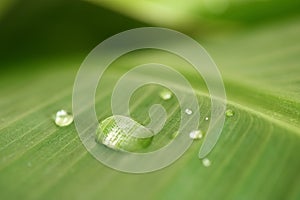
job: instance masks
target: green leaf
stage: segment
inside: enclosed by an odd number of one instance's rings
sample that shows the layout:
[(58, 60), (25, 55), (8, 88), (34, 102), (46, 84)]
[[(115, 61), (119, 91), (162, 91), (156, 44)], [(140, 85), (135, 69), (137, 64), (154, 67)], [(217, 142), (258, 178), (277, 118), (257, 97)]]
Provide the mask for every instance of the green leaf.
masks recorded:
[[(105, 166), (90, 155), (82, 144), (76, 131), (74, 124), (66, 127), (57, 127), (51, 116), (61, 109), (71, 111), (73, 82), (83, 57), (66, 57), (61, 60), (45, 58), (39, 61), (28, 59), (3, 64), (8, 68), (1, 71), (0, 100), (0, 199), (215, 199), (300, 199), (300, 161), (299, 157), (300, 147), (300, 56), (300, 17), (289, 19), (271, 23), (230, 33), (203, 37), (195, 35), (215, 60), (223, 76), (228, 97), (228, 108), (234, 111), (234, 116), (227, 118), (219, 141), (208, 157), (211, 162), (211, 167), (204, 167), (198, 157), (198, 152), (203, 140), (194, 142), (189, 150), (177, 161), (172, 165), (156, 172), (138, 175), (129, 174), (116, 171)], [(210, 99), (204, 84), (187, 63), (174, 56), (161, 52), (153, 52), (149, 50), (142, 53), (136, 52), (115, 62), (101, 80), (96, 96), (96, 108), (99, 121), (111, 116), (110, 103), (111, 92), (118, 78), (131, 67), (139, 63), (153, 60), (172, 65), (186, 76), (197, 92), (201, 113), (200, 129), (205, 133), (208, 123), (205, 119), (210, 113)], [(165, 101), (160, 98), (159, 93), (162, 88), (155, 86), (146, 86), (135, 92), (131, 102), (131, 115), (138, 123), (145, 124), (149, 122), (148, 111), (152, 104), (161, 103), (168, 112), (168, 119), (162, 131), (153, 138), (150, 148), (156, 149), (169, 143), (172, 139), (171, 135), (177, 130), (180, 111), (175, 98)], [(133, 82), (147, 74), (132, 78)]]

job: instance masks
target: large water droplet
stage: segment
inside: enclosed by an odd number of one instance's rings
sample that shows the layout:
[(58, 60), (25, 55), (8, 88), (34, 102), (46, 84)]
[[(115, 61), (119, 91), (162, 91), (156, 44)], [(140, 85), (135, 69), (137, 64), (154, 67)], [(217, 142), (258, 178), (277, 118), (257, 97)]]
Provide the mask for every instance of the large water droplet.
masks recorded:
[(225, 113), (227, 117), (231, 117), (234, 116), (234, 111), (230, 109), (228, 109), (228, 111), (227, 109)]
[(57, 125), (61, 127), (67, 126), (71, 124), (73, 121), (73, 116), (71, 114), (64, 110), (61, 110), (57, 112), (55, 117), (55, 121), (56, 125)]
[(211, 165), (211, 161), (207, 158), (204, 158), (202, 161), (203, 166), (208, 167)]
[(159, 95), (163, 100), (168, 100), (172, 98), (172, 92), (168, 90), (164, 90), (160, 92)]
[(195, 130), (191, 132), (190, 132), (189, 136), (190, 138), (195, 140), (196, 139), (201, 139), (203, 136), (202, 132), (199, 130)]
[(187, 115), (191, 115), (193, 112), (191, 109), (187, 108), (186, 107), (185, 112)]
[(119, 115), (115, 115), (107, 118), (102, 121), (99, 125), (96, 135), (96, 141), (103, 144), (111, 149), (132, 152), (136, 152), (146, 148), (151, 144), (154, 135), (152, 131), (132, 119), (131, 118)]

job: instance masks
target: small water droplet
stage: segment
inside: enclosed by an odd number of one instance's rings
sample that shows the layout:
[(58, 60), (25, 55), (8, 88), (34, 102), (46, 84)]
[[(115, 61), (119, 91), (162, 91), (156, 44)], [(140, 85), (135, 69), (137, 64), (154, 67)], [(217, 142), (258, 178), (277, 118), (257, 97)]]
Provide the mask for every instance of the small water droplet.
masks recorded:
[(207, 158), (204, 158), (202, 161), (203, 166), (208, 167), (211, 165), (211, 161)]
[(61, 127), (67, 126), (71, 124), (73, 121), (73, 116), (71, 114), (64, 110), (61, 110), (57, 112), (55, 117), (55, 121), (56, 125), (57, 125)]
[(27, 164), (28, 167), (31, 167), (32, 165), (31, 161), (30, 163), (29, 161)]
[(234, 111), (230, 109), (228, 109), (228, 111), (227, 109), (225, 113), (227, 117), (231, 117), (234, 116)]
[(195, 130), (191, 132), (190, 131), (189, 137), (192, 139), (196, 140), (197, 139), (201, 139), (203, 136), (202, 132), (199, 130)]
[(207, 117), (205, 117), (205, 119), (207, 122), (209, 118)]
[(172, 98), (172, 92), (168, 90), (164, 90), (160, 92), (159, 95), (163, 100), (168, 100)]
[(191, 115), (193, 112), (191, 109), (187, 108), (186, 107), (185, 112), (187, 115)]
[(131, 118), (119, 115), (115, 115), (107, 118), (102, 121), (99, 125), (96, 135), (96, 141), (103, 144), (111, 149), (124, 151), (135, 152), (139, 151), (147, 147), (151, 144), (153, 137), (153, 132), (132, 119)]

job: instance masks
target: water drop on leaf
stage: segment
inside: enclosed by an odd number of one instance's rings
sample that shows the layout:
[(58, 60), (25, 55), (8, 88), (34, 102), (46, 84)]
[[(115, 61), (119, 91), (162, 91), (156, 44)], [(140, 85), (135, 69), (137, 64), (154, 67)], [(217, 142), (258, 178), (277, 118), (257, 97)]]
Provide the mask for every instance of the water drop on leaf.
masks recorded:
[(203, 166), (208, 167), (211, 165), (211, 161), (207, 158), (204, 158), (202, 161)]
[(191, 109), (187, 108), (186, 110), (185, 108), (185, 112), (187, 115), (191, 115), (193, 112)]
[(168, 90), (164, 90), (160, 92), (159, 95), (163, 100), (168, 100), (172, 98), (172, 92)]
[(99, 125), (96, 135), (96, 142), (101, 143), (110, 148), (116, 150), (131, 152), (136, 152), (146, 148), (151, 144), (153, 137), (153, 132), (149, 129), (140, 124), (134, 120), (128, 117), (119, 115), (115, 115), (107, 118), (102, 121)]
[(228, 109), (228, 111), (227, 109), (225, 113), (227, 117), (231, 117), (234, 116), (234, 111), (230, 109)]
[(56, 125), (62, 127), (70, 125), (73, 121), (73, 116), (71, 114), (64, 110), (61, 110), (57, 112), (55, 117), (55, 121)]
[(203, 136), (202, 132), (199, 130), (195, 130), (191, 132), (190, 131), (189, 137), (192, 139), (196, 140), (197, 139), (201, 139)]

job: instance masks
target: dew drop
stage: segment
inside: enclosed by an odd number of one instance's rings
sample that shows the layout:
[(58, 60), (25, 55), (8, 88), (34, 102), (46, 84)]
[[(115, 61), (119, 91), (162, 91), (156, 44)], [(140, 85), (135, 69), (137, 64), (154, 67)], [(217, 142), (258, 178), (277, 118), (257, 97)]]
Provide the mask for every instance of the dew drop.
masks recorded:
[(163, 100), (168, 100), (172, 98), (172, 92), (168, 90), (164, 90), (160, 92), (159, 95)]
[(199, 130), (195, 130), (191, 132), (190, 131), (189, 137), (192, 139), (196, 140), (197, 139), (201, 139), (203, 136), (202, 132)]
[(211, 161), (207, 158), (204, 158), (202, 161), (203, 166), (208, 167), (211, 165)]
[(207, 117), (205, 117), (205, 121), (208, 121), (209, 118)]
[(70, 125), (73, 121), (73, 117), (72, 114), (71, 114), (64, 110), (61, 110), (57, 112), (55, 117), (55, 121), (56, 125), (62, 127)]
[(96, 141), (112, 149), (117, 150), (131, 152), (136, 152), (146, 148), (151, 144), (154, 135), (152, 131), (132, 119), (128, 117), (119, 115), (115, 115), (105, 119), (100, 123), (96, 133)]
[(186, 107), (185, 112), (187, 115), (191, 115), (193, 112), (191, 109), (187, 108)]
[(31, 161), (30, 163), (29, 161), (27, 164), (27, 167), (31, 167), (32, 165)]
[(230, 109), (228, 109), (228, 111), (227, 109), (225, 113), (227, 117), (231, 117), (234, 116), (234, 111)]

